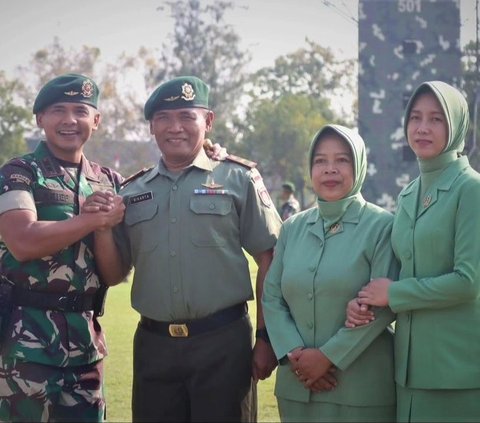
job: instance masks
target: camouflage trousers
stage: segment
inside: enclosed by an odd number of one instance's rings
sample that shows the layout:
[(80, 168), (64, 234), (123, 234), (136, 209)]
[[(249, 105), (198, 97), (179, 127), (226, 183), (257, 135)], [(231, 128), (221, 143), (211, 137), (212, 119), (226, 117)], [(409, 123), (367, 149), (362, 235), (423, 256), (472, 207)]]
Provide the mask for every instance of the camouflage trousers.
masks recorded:
[(103, 378), (103, 364), (102, 360), (84, 366), (68, 367), (56, 367), (13, 359), (7, 359), (0, 356), (0, 422), (102, 422), (105, 414), (105, 405), (102, 382)]

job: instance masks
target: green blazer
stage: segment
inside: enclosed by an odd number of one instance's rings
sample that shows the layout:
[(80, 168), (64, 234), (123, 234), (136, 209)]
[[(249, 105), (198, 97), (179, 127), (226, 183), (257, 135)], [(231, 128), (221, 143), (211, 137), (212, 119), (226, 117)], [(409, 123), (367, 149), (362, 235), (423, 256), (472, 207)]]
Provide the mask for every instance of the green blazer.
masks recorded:
[(389, 309), (379, 309), (375, 322), (351, 330), (344, 327), (346, 305), (371, 278), (383, 276), (396, 276), (397, 267), (390, 244), (392, 215), (380, 208), (367, 202), (359, 195), (349, 206), (339, 223), (324, 235), (324, 222), (316, 207), (294, 215), (283, 224), (275, 250), (274, 258), (265, 280), (263, 299), (264, 314), (268, 331), (276, 356), (280, 360), (290, 351), (299, 346), (319, 348), (338, 368), (336, 375), (339, 384), (332, 392), (314, 393), (304, 388), (290, 370), (289, 364), (280, 365), (277, 371), (275, 393), (277, 397), (304, 402), (319, 401), (358, 406), (391, 405), (395, 403), (395, 392), (393, 370), (393, 338), (387, 327), (393, 319), (393, 315)]
[(462, 157), (449, 164), (429, 189), (429, 194), (417, 205), (420, 186), (419, 179), (414, 180), (400, 194), (392, 232), (392, 243), (396, 256), (401, 262), (400, 280), (389, 287), (389, 301), (391, 309), (397, 314), (395, 341), (396, 380), (400, 385), (412, 388), (433, 389), (480, 388), (480, 218), (478, 208), (480, 204), (480, 175), (471, 168), (466, 157)]

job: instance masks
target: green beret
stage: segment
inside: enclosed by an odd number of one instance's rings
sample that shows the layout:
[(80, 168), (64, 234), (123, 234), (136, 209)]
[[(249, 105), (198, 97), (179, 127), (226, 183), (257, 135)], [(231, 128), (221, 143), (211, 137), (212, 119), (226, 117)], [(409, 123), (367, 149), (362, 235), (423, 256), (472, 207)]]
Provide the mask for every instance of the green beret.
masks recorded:
[(209, 88), (203, 81), (196, 77), (192, 76), (184, 76), (175, 78), (164, 83), (157, 87), (146, 102), (144, 108), (144, 115), (146, 120), (150, 120), (155, 112), (159, 110), (187, 108), (204, 108), (208, 109), (208, 100)]
[(45, 84), (40, 90), (35, 100), (33, 107), (33, 113), (36, 114), (42, 111), (50, 105), (61, 102), (80, 103), (87, 104), (97, 109), (99, 94), (99, 89), (93, 80), (83, 75), (71, 73), (56, 77)]
[(282, 184), (282, 188), (283, 188), (293, 193), (294, 191), (295, 193), (295, 186), (292, 182), (286, 181), (286, 182)]

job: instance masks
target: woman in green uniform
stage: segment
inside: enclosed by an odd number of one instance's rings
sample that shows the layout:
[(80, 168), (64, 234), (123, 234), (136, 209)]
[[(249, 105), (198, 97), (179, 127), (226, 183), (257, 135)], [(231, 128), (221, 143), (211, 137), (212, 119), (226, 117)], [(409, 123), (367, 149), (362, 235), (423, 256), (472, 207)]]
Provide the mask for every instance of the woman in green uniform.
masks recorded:
[(392, 336), (388, 328), (394, 316), (388, 308), (378, 311), (375, 321), (367, 325), (351, 329), (344, 327), (346, 305), (364, 284), (374, 277), (394, 277), (397, 273), (397, 266), (390, 244), (392, 215), (384, 210), (365, 201), (360, 193), (367, 167), (365, 146), (361, 137), (350, 129), (337, 125), (326, 125), (315, 136), (311, 144), (309, 159), (312, 186), (318, 198), (317, 206), (292, 216), (283, 226), (275, 249), (274, 258), (265, 281), (263, 299), (264, 314), (270, 339), (280, 365), (277, 371), (275, 391), (282, 421), (370, 421), (393, 421), (395, 414), (395, 390), (393, 376), (393, 351)]
[(395, 339), (395, 355), (399, 421), (480, 421), (480, 219), (478, 213), (480, 201), (480, 175), (471, 168), (467, 156), (461, 156), (469, 122), (468, 106), (462, 94), (450, 85), (439, 81), (424, 82), (416, 89), (407, 106), (404, 124), (404, 130), (409, 144), (417, 157), (421, 174), (400, 192), (392, 233), (392, 245), (401, 265), (399, 280), (393, 284), (391, 279), (382, 278), (374, 280), (360, 291), (358, 302), (369, 305), (383, 306), (388, 305), (397, 315)]

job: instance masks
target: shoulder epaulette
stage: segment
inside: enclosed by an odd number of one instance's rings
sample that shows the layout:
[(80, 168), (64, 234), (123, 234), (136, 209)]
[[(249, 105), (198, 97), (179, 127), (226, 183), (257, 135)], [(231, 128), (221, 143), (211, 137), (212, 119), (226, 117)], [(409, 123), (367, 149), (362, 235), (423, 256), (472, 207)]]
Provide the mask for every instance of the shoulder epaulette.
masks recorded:
[(237, 163), (247, 167), (251, 169), (251, 168), (255, 168), (257, 165), (257, 163), (253, 161), (248, 160), (235, 155), (229, 154), (225, 159), (225, 160)]
[(149, 168), (144, 168), (137, 172), (131, 175), (123, 180), (120, 185), (122, 187), (126, 186), (126, 185), (139, 177), (141, 177), (152, 169), (153, 169), (153, 166)]

